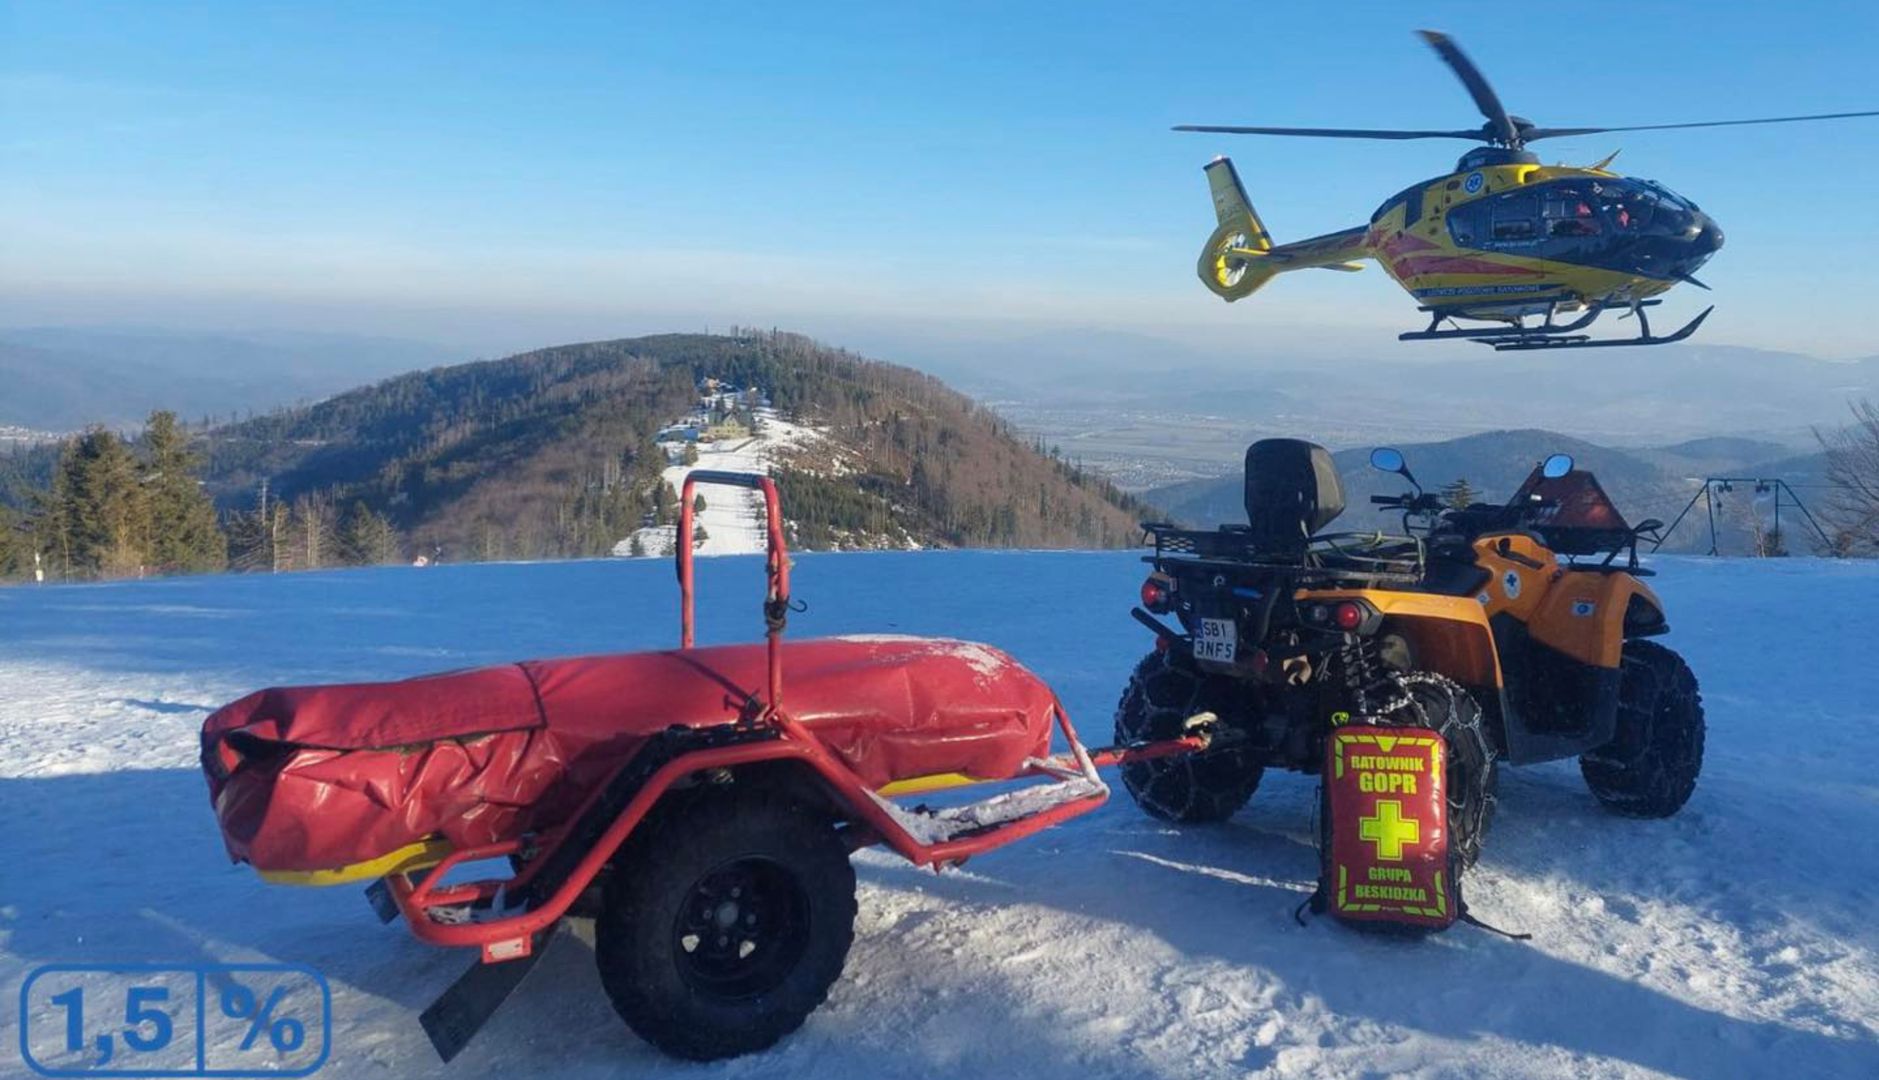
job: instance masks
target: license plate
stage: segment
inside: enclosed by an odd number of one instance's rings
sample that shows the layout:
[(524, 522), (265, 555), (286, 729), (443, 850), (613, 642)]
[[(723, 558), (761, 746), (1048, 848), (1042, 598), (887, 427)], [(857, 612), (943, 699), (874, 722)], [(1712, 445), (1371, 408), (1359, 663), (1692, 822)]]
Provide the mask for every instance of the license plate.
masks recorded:
[(1194, 655), (1199, 659), (1232, 664), (1236, 658), (1238, 636), (1236, 622), (1231, 619), (1201, 618), (1199, 632), (1194, 644)]

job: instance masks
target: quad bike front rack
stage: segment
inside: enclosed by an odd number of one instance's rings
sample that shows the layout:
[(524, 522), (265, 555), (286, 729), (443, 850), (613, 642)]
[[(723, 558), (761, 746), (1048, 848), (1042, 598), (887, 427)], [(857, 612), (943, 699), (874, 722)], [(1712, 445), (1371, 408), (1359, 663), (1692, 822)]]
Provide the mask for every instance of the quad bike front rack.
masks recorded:
[[(1015, 776), (986, 781), (949, 775), (913, 778), (875, 790), (785, 709), (782, 640), (791, 606), (789, 564), (778, 491), (767, 475), (693, 469), (683, 482), (675, 547), (681, 601), (680, 648), (694, 645), (694, 557), (691, 543), (695, 489), (703, 483), (759, 490), (765, 499), (766, 591), (763, 606), (767, 652), (766, 689), (740, 722), (699, 728), (673, 727), (652, 738), (563, 824), (520, 839), (457, 849), (403, 862), (369, 887), (366, 894), (383, 922), (403, 916), (414, 936), (433, 945), (478, 949), (478, 961), (421, 1014), (421, 1024), (446, 1062), (464, 1047), (532, 968), (548, 937), (573, 910), (629, 836), (670, 789), (695, 777), (762, 763), (791, 762), (814, 771), (846, 813), (854, 847), (883, 844), (915, 865), (943, 869), (1098, 808), (1109, 795), (1097, 767), (1205, 750), (1211, 735), (1204, 723), (1177, 739), (1090, 751), (1081, 743), (1061, 702), (1053, 700), (1053, 714), (1067, 752), (1028, 760)], [(1039, 781), (968, 804), (937, 810), (903, 807), (891, 799), (976, 782)], [(453, 870), (494, 860), (508, 860), (512, 874), (450, 883)]]

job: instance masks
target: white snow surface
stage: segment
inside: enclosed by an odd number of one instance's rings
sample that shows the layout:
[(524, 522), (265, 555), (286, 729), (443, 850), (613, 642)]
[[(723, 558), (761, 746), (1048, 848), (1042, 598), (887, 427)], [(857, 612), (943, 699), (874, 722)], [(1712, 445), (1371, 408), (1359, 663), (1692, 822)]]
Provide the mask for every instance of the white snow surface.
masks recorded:
[[(1144, 818), (1119, 787), (1104, 809), (938, 877), (876, 850), (859, 854), (860, 912), (854, 950), (826, 1005), (772, 1052), (702, 1068), (664, 1060), (617, 1022), (593, 972), (588, 928), (562, 935), (517, 994), (448, 1070), (436, 1062), (416, 1017), (470, 960), (376, 923), (356, 888), (276, 888), (226, 861), (196, 764), (198, 726), (212, 707), (263, 685), (395, 677), (519, 658), (671, 645), (677, 624), (670, 566), (649, 560), (399, 568), (0, 590), (0, 1076), (21, 1076), (15, 1002), (26, 973), (46, 963), (290, 962), (320, 969), (334, 986), (334, 1054), (320, 1076), (945, 1077), (1512, 1076), (1879, 1077), (1879, 676), (1874, 667), (1879, 564), (1661, 558), (1655, 584), (1703, 688), (1709, 716), (1708, 760), (1694, 799), (1675, 819), (1635, 822), (1600, 810), (1570, 761), (1504, 772), (1499, 813), (1466, 891), (1481, 918), (1536, 935), (1524, 944), (1463, 926), (1417, 942), (1291, 919), (1314, 874), (1311, 779), (1270, 772), (1250, 806), (1226, 826), (1178, 829)], [(939, 552), (800, 556), (792, 634), (929, 633), (994, 643), (1051, 680), (1090, 742), (1104, 742), (1117, 692), (1150, 639), (1127, 615), (1143, 570), (1132, 554)], [(700, 641), (750, 640), (759, 631), (760, 560), (718, 559), (700, 573)]]

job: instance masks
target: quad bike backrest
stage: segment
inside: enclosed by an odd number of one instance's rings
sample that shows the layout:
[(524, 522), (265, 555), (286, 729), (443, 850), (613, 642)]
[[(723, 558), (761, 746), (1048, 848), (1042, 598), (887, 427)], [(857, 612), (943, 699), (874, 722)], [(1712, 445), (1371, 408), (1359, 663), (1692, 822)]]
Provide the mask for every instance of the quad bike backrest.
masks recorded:
[(1340, 477), (1327, 449), (1305, 440), (1275, 438), (1256, 441), (1248, 447), (1245, 458), (1244, 501), (1253, 542), (1259, 548), (1282, 551), (1303, 549), (1311, 535), (1342, 514), (1345, 503)]

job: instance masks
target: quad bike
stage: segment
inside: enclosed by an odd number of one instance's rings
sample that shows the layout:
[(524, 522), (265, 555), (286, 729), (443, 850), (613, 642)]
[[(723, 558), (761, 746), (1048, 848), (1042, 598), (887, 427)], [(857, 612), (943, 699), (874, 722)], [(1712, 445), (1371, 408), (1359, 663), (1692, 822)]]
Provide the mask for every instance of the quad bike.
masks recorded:
[[(1493, 805), (1496, 767), (1578, 757), (1585, 781), (1600, 802), (1620, 814), (1649, 818), (1673, 815), (1691, 795), (1701, 766), (1705, 728), (1696, 680), (1680, 655), (1650, 639), (1669, 630), (1661, 602), (1642, 580), (1636, 542), (1662, 524), (1627, 525), (1592, 475), (1558, 454), (1538, 466), (1506, 504), (1451, 508), (1419, 487), (1397, 450), (1378, 449), (1371, 465), (1402, 476), (1415, 490), (1371, 499), (1404, 515), (1402, 535), (1321, 531), (1344, 510), (1343, 490), (1329, 453), (1308, 441), (1271, 438), (1248, 448), (1244, 481), (1247, 524), (1197, 532), (1149, 522), (1155, 550), (1134, 616), (1157, 635), (1155, 647), (1138, 665), (1120, 700), (1115, 723), (1118, 744), (1180, 735), (1185, 718), (1205, 713), (1219, 718), (1207, 752), (1125, 763), (1121, 777), (1138, 804), (1152, 816), (1180, 822), (1222, 821), (1249, 801), (1267, 766), (1317, 772), (1327, 733), (1347, 716), (1396, 714), (1443, 733), (1449, 743), (1449, 812), (1454, 844), (1465, 864), (1475, 859)], [(1155, 616), (1176, 617), (1178, 630)]]
[[(527, 975), (564, 918), (593, 918), (600, 982), (626, 1025), (668, 1054), (705, 1061), (764, 1049), (801, 1025), (843, 971), (857, 905), (851, 851), (880, 843), (918, 866), (949, 867), (1100, 807), (1109, 793), (1095, 768), (1204, 748), (1204, 730), (1123, 749), (1085, 750), (1050, 687), (1006, 654), (975, 643), (894, 635), (782, 642), (792, 599), (780, 504), (773, 482), (765, 476), (694, 470), (684, 480), (678, 536), (689, 536), (697, 483), (757, 488), (766, 496), (767, 572), (764, 643), (694, 648), (692, 547), (676, 546), (681, 602), (680, 649), (521, 663), (395, 682), (267, 689), (224, 707), (205, 720), (201, 758), (227, 851), (274, 883), (322, 886), (362, 881), (382, 921), (402, 919), (422, 942), (472, 950), (478, 959), (420, 1018), (440, 1057), (453, 1058)], [(991, 795), (937, 809), (895, 800), (984, 782), (1000, 785)], [(493, 863), (509, 873), (473, 877)]]

